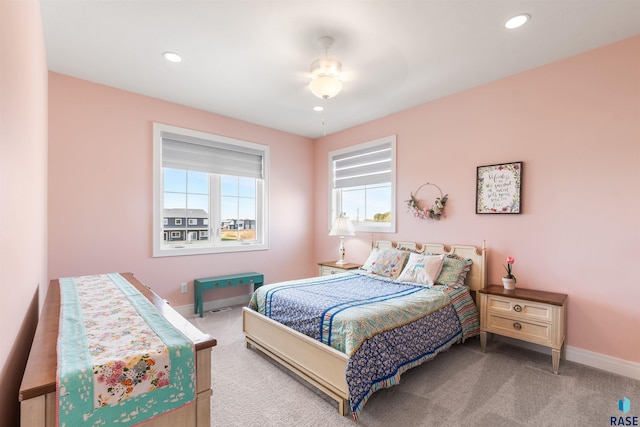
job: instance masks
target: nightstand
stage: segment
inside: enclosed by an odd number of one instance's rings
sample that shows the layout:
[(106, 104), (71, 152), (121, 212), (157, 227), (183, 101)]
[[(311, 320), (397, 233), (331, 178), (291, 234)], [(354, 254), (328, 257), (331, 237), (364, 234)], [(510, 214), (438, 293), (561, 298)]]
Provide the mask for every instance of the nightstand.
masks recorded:
[(478, 291), (480, 306), (480, 336), (482, 352), (486, 350), (487, 332), (518, 339), (532, 343), (550, 347), (552, 351), (552, 365), (554, 374), (558, 373), (560, 358), (566, 335), (566, 305), (567, 295), (558, 293), (519, 288), (512, 290), (506, 290), (500, 285), (491, 285)]
[(322, 262), (318, 263), (319, 267), (319, 273), (321, 276), (342, 273), (346, 272), (350, 270), (355, 270), (360, 268), (363, 264), (352, 263), (348, 263), (340, 265), (333, 261), (330, 262)]

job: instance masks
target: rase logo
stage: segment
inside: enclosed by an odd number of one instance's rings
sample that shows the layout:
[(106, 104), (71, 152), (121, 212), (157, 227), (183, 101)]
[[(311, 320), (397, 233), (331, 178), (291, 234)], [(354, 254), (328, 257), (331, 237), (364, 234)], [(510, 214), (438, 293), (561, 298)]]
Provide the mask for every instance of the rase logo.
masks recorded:
[[(638, 416), (610, 416), (610, 426), (638, 426)], [(624, 414), (630, 413), (630, 400), (626, 397), (618, 401), (618, 410)]]

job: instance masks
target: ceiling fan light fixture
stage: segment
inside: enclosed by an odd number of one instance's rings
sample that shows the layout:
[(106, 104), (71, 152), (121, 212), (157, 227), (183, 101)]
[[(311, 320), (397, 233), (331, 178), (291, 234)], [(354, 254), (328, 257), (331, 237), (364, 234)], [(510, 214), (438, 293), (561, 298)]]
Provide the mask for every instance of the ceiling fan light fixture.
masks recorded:
[(312, 93), (316, 96), (320, 98), (327, 99), (331, 98), (335, 96), (342, 90), (343, 84), (340, 80), (330, 75), (325, 74), (318, 77), (310, 82), (309, 87)]
[(334, 58), (328, 57), (328, 49), (333, 45), (333, 38), (327, 36), (319, 38), (319, 45), (325, 51), (325, 56), (316, 60), (311, 63), (310, 70), (313, 78), (309, 85), (311, 92), (316, 96), (323, 99), (328, 99), (334, 97), (342, 90), (343, 84), (340, 78), (342, 70), (342, 65), (340, 61)]

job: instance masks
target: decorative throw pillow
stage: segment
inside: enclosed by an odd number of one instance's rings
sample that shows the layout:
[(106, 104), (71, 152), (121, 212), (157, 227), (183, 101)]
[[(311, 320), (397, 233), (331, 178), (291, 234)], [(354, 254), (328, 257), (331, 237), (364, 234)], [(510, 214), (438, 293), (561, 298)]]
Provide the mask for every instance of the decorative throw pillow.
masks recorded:
[(380, 249), (376, 248), (372, 248), (370, 254), (365, 262), (361, 268), (362, 269), (370, 273), (371, 271), (371, 267), (372, 265), (376, 260), (380, 251)]
[(441, 272), (436, 281), (439, 284), (451, 286), (459, 285), (463, 286), (468, 272), (469, 272), (472, 264), (472, 260), (467, 258), (461, 258), (455, 255), (447, 255), (444, 259), (444, 261)]
[(431, 286), (434, 284), (435, 279), (439, 277), (441, 271), (443, 266), (445, 255), (426, 255), (411, 252), (405, 267), (398, 279), (400, 281), (407, 282), (411, 282), (422, 285)]
[(395, 279), (401, 272), (407, 257), (407, 253), (408, 252), (394, 249), (380, 249), (374, 248), (362, 268), (372, 274), (378, 275)]

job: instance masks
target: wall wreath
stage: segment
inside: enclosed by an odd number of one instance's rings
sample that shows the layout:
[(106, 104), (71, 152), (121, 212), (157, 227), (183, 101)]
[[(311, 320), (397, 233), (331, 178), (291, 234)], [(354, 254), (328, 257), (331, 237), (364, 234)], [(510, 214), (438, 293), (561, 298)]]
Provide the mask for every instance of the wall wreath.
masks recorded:
[[(418, 187), (414, 194), (412, 191), (410, 199), (406, 201), (409, 212), (415, 217), (421, 219), (431, 219), (440, 220), (444, 215), (444, 209), (449, 196), (447, 194), (443, 195), (440, 187), (435, 184), (427, 182)], [(434, 186), (440, 192), (440, 197), (436, 198), (433, 204), (429, 207), (421, 207), (422, 203), (417, 197), (419, 190), (426, 186)]]

